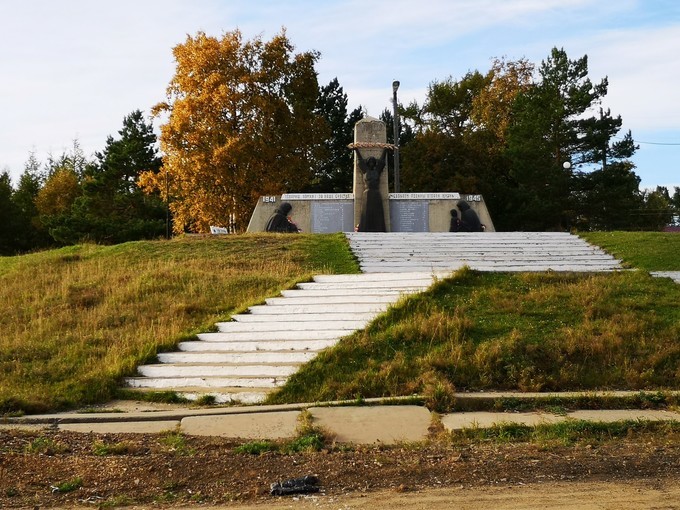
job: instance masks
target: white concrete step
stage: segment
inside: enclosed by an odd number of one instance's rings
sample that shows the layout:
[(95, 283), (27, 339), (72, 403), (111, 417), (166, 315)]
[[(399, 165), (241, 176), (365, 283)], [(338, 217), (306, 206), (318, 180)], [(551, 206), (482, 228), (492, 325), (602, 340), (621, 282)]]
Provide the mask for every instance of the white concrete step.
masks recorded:
[(452, 272), (466, 266), (474, 270), (485, 272), (537, 272), (552, 271), (575, 272), (606, 272), (620, 270), (620, 266), (613, 264), (584, 263), (546, 262), (529, 264), (521, 262), (489, 263), (466, 261), (455, 261), (451, 263), (435, 261), (428, 263), (415, 262), (411, 264), (388, 263), (361, 263), (362, 270), (369, 271), (374, 270), (399, 272), (404, 269), (416, 268), (423, 269), (430, 267), (438, 270), (447, 269)]
[(165, 364), (143, 365), (137, 368), (140, 375), (153, 378), (202, 377), (255, 377), (255, 378), (288, 376), (298, 370), (298, 364), (252, 364), (204, 363), (179, 363), (175, 364)]
[(306, 363), (315, 357), (319, 353), (314, 351), (260, 351), (238, 352), (222, 352), (214, 351), (192, 352), (177, 352), (159, 353), (157, 357), (160, 363), (169, 364), (189, 363), (194, 364), (209, 363), (213, 364), (217, 363), (234, 364), (273, 364), (277, 363), (298, 364)]
[(211, 343), (214, 342), (253, 342), (276, 341), (292, 341), (315, 340), (335, 340), (350, 334), (355, 330), (349, 329), (344, 330), (308, 330), (298, 331), (284, 330), (257, 332), (243, 332), (233, 333), (227, 332), (205, 333), (201, 333), (197, 335), (198, 340)]
[[(267, 298), (265, 303), (269, 306), (298, 305), (321, 304), (331, 305), (369, 303), (390, 304), (398, 300), (399, 293), (392, 293), (388, 295), (384, 294), (363, 295), (349, 294), (342, 296), (330, 296), (326, 297), (322, 295), (317, 296), (299, 297), (283, 297)], [(235, 315), (231, 317), (236, 320), (242, 320)], [(360, 314), (353, 314), (356, 317)], [(372, 315), (368, 313), (365, 315)]]
[(676, 283), (680, 283), (680, 271), (654, 271), (649, 273), (654, 277), (665, 278), (669, 278), (676, 282)]
[[(290, 324), (284, 321), (246, 322), (223, 322), (217, 323), (219, 332), (228, 333), (232, 333), (237, 336), (240, 333), (249, 333), (256, 332), (266, 334), (266, 333), (285, 332), (291, 334), (295, 334), (295, 330), (301, 332), (311, 329), (318, 331), (345, 331), (348, 329), (355, 329), (363, 327), (363, 320), (355, 321), (345, 320), (341, 321), (319, 323), (315, 326), (301, 321)], [(262, 338), (275, 338), (270, 335)], [(356, 321), (356, 325), (348, 324)]]
[[(429, 287), (432, 283), (432, 276), (414, 280), (405, 281), (397, 286), (393, 281), (362, 282), (358, 281), (351, 286), (351, 290), (357, 293), (363, 294), (365, 289), (370, 289), (377, 291), (388, 288), (397, 290), (397, 291), (413, 289), (423, 289)], [(340, 283), (304, 283), (298, 284), (298, 287), (305, 290), (314, 290), (331, 291), (344, 290), (348, 288), (346, 284)]]
[(284, 385), (288, 377), (209, 377), (136, 377), (126, 378), (125, 382), (130, 387), (163, 390), (188, 387), (197, 388), (203, 388), (213, 390), (223, 390), (229, 388), (247, 388), (271, 390)]
[(499, 260), (506, 260), (510, 257), (524, 260), (531, 259), (541, 259), (547, 257), (562, 260), (607, 260), (615, 261), (615, 258), (605, 253), (599, 253), (595, 251), (579, 250), (573, 250), (569, 252), (554, 250), (535, 250), (513, 251), (473, 250), (442, 249), (438, 250), (430, 250), (426, 253), (419, 253), (412, 250), (367, 250), (359, 252), (361, 256), (389, 260), (395, 259), (412, 260), (428, 260), (432, 259), (447, 260), (452, 258), (461, 260), (470, 259)]
[[(296, 314), (288, 315), (264, 313), (254, 314), (242, 314), (231, 316), (235, 321), (243, 323), (264, 322), (323, 322), (338, 323), (342, 324), (349, 321), (355, 323), (372, 320), (375, 316), (375, 312), (358, 312), (354, 313), (348, 312), (344, 312), (334, 313), (334, 305), (323, 302), (324, 306), (327, 306), (330, 311), (327, 313), (316, 313)], [(280, 306), (306, 306), (319, 304), (319, 300), (309, 300), (298, 304), (294, 303)], [(376, 304), (386, 306), (390, 303), (386, 301)], [(342, 304), (338, 303), (335, 306), (342, 306)]]
[(251, 314), (279, 315), (306, 314), (321, 314), (333, 311), (334, 313), (351, 314), (358, 313), (362, 314), (374, 312), (378, 313), (387, 309), (388, 305), (384, 303), (347, 303), (343, 304), (330, 305), (322, 304), (296, 305), (267, 306), (262, 304), (248, 308)]
[[(314, 282), (319, 283), (346, 283), (353, 285), (358, 282), (364, 282), (362, 283), (385, 281), (395, 282), (408, 282), (414, 280), (418, 281), (430, 279), (430, 275), (426, 273), (416, 272), (407, 272), (399, 274), (381, 274), (377, 273), (371, 274), (363, 274), (329, 275), (318, 275), (314, 277)], [(396, 283), (395, 288), (400, 285)]]
[[(206, 387), (196, 387), (190, 386), (186, 387), (178, 386), (172, 386), (172, 391), (176, 394), (189, 400), (196, 400), (204, 396), (210, 396), (214, 398), (214, 402), (218, 404), (232, 403), (245, 404), (255, 404), (262, 403), (272, 388), (220, 387), (213, 389)], [(157, 391), (157, 388), (136, 387), (135, 391), (142, 393), (150, 391)]]
[[(317, 297), (327, 299), (334, 298), (345, 299), (355, 297), (363, 298), (371, 296), (394, 296), (395, 300), (401, 295), (406, 295), (423, 291), (423, 286), (415, 286), (410, 288), (392, 289), (387, 287), (377, 288), (362, 288), (359, 296), (356, 289), (348, 288), (326, 289), (311, 289), (305, 290), (297, 289), (285, 290), (280, 293), (285, 298), (292, 298), (307, 297), (305, 298)], [(360, 300), (356, 302), (371, 302)], [(270, 298), (274, 300), (280, 298)], [(343, 303), (348, 301), (339, 301)]]
[(216, 341), (197, 341), (181, 342), (178, 346), (179, 351), (192, 352), (249, 352), (258, 351), (260, 352), (273, 351), (277, 352), (290, 350), (293, 351), (319, 351), (337, 344), (337, 338), (333, 338), (326, 340), (289, 340), (249, 341), (245, 342), (241, 341), (226, 342)]

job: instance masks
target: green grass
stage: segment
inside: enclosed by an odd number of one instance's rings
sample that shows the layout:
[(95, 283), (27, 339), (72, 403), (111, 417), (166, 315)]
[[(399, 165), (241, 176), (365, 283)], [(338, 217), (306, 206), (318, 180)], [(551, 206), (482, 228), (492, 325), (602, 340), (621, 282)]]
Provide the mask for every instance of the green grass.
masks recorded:
[(610, 274), (531, 273), (507, 274), (481, 273), (463, 269), (451, 278), (437, 282), (428, 292), (406, 299), (373, 322), (366, 330), (355, 333), (319, 356), (290, 378), (287, 384), (270, 398), (270, 402), (314, 401), (406, 395), (423, 393), (432, 409), (445, 410), (453, 406), (453, 391), (485, 390), (546, 391), (680, 388), (680, 287), (669, 280), (653, 278), (639, 271)]
[(483, 442), (508, 443), (532, 443), (545, 448), (583, 444), (594, 446), (607, 443), (612, 440), (622, 439), (651, 434), (661, 434), (669, 438), (677, 436), (680, 431), (680, 422), (669, 421), (659, 422), (645, 420), (621, 421), (611, 423), (577, 420), (568, 420), (553, 424), (543, 424), (533, 427), (512, 423), (498, 424), (488, 428), (468, 428), (450, 433), (450, 438), (454, 444), (478, 443)]
[(589, 232), (578, 234), (588, 241), (601, 247), (616, 257), (633, 267), (650, 271), (680, 271), (680, 234), (676, 233), (648, 232)]
[(112, 246), (82, 245), (22, 256), (0, 258), (0, 389), (0, 413), (43, 412), (105, 402), (115, 396), (123, 376), (135, 374), (137, 365), (154, 360), (158, 352), (171, 350), (180, 340), (194, 338), (196, 332), (211, 330), (216, 322), (255, 304), (319, 273), (357, 273), (358, 267), (343, 235), (294, 235), (249, 234), (240, 236), (186, 237), (168, 241), (136, 242)]

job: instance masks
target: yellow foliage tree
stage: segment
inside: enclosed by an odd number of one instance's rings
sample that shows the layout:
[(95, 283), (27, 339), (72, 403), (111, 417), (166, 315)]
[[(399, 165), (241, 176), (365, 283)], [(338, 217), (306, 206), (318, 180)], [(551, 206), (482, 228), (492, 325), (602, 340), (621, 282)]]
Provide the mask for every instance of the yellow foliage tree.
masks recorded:
[(265, 43), (259, 37), (244, 42), (240, 30), (225, 33), (219, 40), (201, 32), (175, 47), (176, 72), (167, 89), (167, 101), (154, 107), (155, 115), (168, 115), (166, 123), (161, 126), (161, 148), (164, 154), (164, 172), (142, 174), (138, 183), (146, 190), (170, 195), (175, 231), (208, 232), (210, 225), (233, 226), (239, 231), (245, 228), (258, 197), (301, 190), (311, 179), (313, 162), (317, 159), (326, 128), (324, 120), (314, 112), (319, 86), (314, 65), (319, 56), (317, 52), (293, 53), (294, 48), (283, 31)]
[(502, 59), (494, 59), (491, 69), (487, 75), (489, 83), (472, 101), (471, 117), (477, 126), (484, 128), (494, 135), (496, 142), (489, 147), (493, 150), (500, 151), (504, 148), (508, 127), (511, 121), (513, 104), (517, 94), (528, 89), (533, 82), (534, 64), (525, 59), (520, 59), (516, 61), (506, 61)]
[(67, 167), (58, 167), (47, 180), (44, 185), (38, 193), (35, 202), (38, 213), (43, 216), (50, 216), (67, 213), (76, 199), (82, 192), (76, 172), (72, 169)]

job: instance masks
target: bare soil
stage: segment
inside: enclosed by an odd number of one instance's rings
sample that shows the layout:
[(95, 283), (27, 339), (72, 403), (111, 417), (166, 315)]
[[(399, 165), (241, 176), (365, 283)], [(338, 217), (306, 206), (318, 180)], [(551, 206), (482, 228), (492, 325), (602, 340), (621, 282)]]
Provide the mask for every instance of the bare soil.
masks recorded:
[[(233, 448), (242, 442), (218, 438), (186, 437), (186, 444), (172, 448), (159, 435), (83, 434), (53, 430), (36, 432), (0, 430), (0, 508), (73, 508), (77, 507), (186, 508), (353, 508), (426, 509), (451, 508), (615, 508), (619, 510), (636, 508), (680, 509), (680, 437), (646, 434), (595, 444), (579, 444), (567, 446), (501, 443), (474, 443), (454, 445), (445, 440), (415, 445), (336, 448), (321, 452), (293, 454), (267, 453), (259, 455), (237, 454)], [(270, 483), (314, 473), (321, 481), (321, 492), (315, 495), (278, 497), (269, 495)], [(118, 454), (95, 455), (96, 444), (119, 445)], [(29, 452), (37, 437), (47, 446), (42, 453)], [(64, 482), (77, 486), (68, 492)]]

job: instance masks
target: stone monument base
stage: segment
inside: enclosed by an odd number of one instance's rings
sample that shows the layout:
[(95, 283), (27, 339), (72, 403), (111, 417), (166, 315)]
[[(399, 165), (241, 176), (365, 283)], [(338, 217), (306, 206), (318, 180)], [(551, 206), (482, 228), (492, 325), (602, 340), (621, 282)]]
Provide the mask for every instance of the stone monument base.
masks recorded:
[[(350, 232), (356, 230), (354, 204), (354, 195), (350, 193), (337, 193), (325, 194), (321, 193), (291, 194), (260, 197), (254, 211), (248, 226), (247, 232), (264, 232), (269, 218), (283, 201), (292, 204), (291, 218), (304, 233), (323, 233)], [(450, 212), (459, 200), (465, 200), (478, 215), (487, 232), (495, 232), (493, 224), (482, 196), (455, 192), (441, 193), (389, 193), (389, 202), (390, 232), (448, 232), (450, 227)]]

